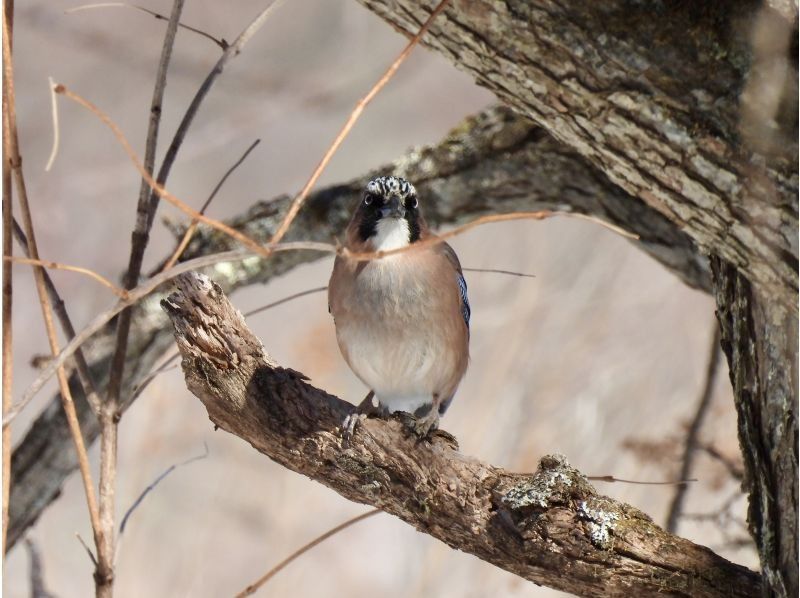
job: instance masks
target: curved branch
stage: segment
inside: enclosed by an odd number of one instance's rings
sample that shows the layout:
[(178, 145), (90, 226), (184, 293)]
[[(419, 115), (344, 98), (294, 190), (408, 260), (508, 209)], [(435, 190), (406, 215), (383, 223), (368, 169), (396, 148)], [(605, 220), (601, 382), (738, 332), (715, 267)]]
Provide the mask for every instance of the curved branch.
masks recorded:
[[(655, 4), (615, 0), (600, 2), (561, 2), (557, 0), (473, 0), (451, 4), (433, 24), (423, 43), (439, 52), (514, 109), (536, 121), (554, 137), (583, 156), (620, 187), (658, 211), (684, 230), (705, 253), (715, 253), (738, 268), (753, 284), (794, 306), (798, 289), (797, 126), (796, 103), (796, 61), (789, 41), (796, 36), (796, 13), (793, 23), (754, 2), (714, 3), (668, 2)], [(418, 0), (358, 0), (408, 37), (431, 10)], [(765, 64), (755, 59), (745, 25), (769, 18), (775, 52)], [(774, 110), (758, 114), (763, 130), (747, 129), (748, 107), (766, 93), (776, 94)], [(785, 64), (795, 72), (770, 87), (759, 83), (761, 76)]]
[(561, 456), (544, 456), (535, 475), (515, 474), (459, 453), (451, 436), (443, 431), (423, 442), (408, 434), (399, 419), (365, 421), (349, 442), (344, 442), (339, 426), (355, 407), (310, 385), (302, 374), (275, 364), (221, 290), (205, 276), (189, 272), (176, 279), (178, 290), (161, 303), (173, 322), (188, 388), (203, 402), (214, 425), (236, 435), (278, 463), (322, 483), (349, 500), (378, 507), (456, 549), (467, 552), (533, 582), (580, 595), (637, 595), (690, 594), (695, 597), (756, 595), (760, 576), (684, 539), (668, 534), (635, 508), (598, 494), (586, 478)]

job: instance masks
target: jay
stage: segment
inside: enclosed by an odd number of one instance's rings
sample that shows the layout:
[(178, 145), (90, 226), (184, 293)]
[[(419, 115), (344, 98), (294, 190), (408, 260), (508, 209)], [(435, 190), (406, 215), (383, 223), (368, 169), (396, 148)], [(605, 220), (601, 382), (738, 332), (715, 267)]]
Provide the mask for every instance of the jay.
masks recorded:
[[(414, 415), (412, 431), (422, 438), (438, 426), (439, 417), (446, 411), (467, 368), (469, 357), (469, 329), (470, 311), (466, 284), (458, 258), (450, 245), (441, 242), (413, 251), (407, 251), (366, 261), (358, 261), (343, 255), (336, 257), (329, 285), (329, 309), (334, 319), (338, 345), (345, 360), (359, 379), (371, 390), (358, 409), (344, 424), (345, 435), (352, 434), (359, 418), (401, 412)], [(346, 230), (345, 247), (352, 252), (369, 252), (394, 250), (433, 237), (422, 215), (414, 186), (402, 178), (388, 176), (371, 179)]]

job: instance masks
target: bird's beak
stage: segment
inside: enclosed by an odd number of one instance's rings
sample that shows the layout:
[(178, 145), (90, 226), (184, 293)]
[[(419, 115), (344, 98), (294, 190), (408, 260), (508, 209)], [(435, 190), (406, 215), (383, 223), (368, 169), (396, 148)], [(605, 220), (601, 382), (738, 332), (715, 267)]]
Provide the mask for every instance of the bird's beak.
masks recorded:
[(388, 203), (381, 208), (381, 216), (383, 217), (404, 218), (406, 211), (404, 205), (397, 196), (393, 196)]

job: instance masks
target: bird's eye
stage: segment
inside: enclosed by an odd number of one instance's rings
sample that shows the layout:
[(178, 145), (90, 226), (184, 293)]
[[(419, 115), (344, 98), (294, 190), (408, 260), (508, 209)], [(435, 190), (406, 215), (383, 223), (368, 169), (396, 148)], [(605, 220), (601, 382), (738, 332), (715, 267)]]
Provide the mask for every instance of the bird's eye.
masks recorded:
[(418, 201), (417, 197), (413, 197), (408, 200), (407, 201), (407, 207), (410, 209), (416, 209), (418, 206)]
[(371, 204), (373, 200), (373, 196), (369, 194), (367, 194), (364, 199), (364, 205), (369, 205)]

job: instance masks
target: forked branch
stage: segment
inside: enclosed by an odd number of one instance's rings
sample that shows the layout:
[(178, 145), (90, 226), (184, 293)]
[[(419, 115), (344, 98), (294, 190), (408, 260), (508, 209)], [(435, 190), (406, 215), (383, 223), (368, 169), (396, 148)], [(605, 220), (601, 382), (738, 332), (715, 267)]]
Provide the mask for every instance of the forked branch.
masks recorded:
[(215, 425), (242, 438), (276, 462), (328, 486), (349, 500), (378, 507), (445, 543), (534, 582), (579, 595), (630, 595), (757, 596), (761, 582), (758, 574), (723, 559), (706, 548), (665, 532), (637, 509), (598, 494), (585, 477), (559, 456), (543, 456), (536, 474), (514, 474), (459, 453), (445, 433), (419, 443), (407, 435), (400, 420), (367, 420), (348, 443), (344, 443), (338, 426), (355, 407), (308, 384), (302, 374), (274, 363), (219, 287), (204, 276), (189, 272), (175, 280), (179, 289), (161, 304), (172, 320), (188, 387), (202, 401)]

